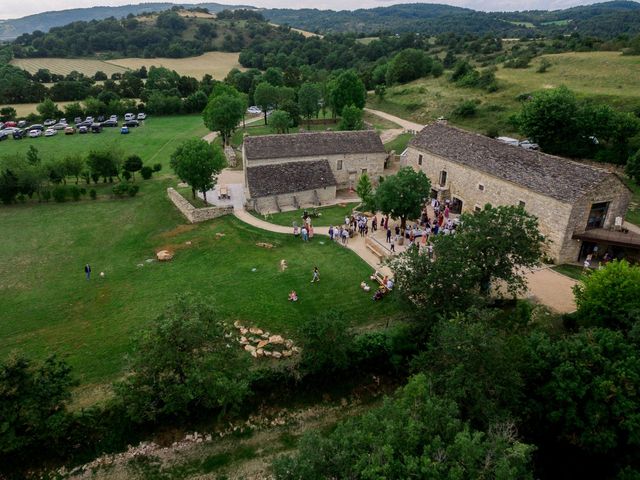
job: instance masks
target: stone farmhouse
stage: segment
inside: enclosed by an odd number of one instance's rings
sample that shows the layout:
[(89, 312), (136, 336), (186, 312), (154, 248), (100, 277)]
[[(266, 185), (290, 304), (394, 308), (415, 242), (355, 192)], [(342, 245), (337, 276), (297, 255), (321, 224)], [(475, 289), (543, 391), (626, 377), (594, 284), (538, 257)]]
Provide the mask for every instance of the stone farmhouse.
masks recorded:
[(374, 130), (361, 131), (296, 133), (245, 137), (242, 149), (244, 167), (246, 196), (249, 207), (261, 213), (265, 213), (329, 203), (335, 199), (337, 190), (355, 188), (359, 177), (364, 173), (368, 174), (374, 184), (383, 173), (384, 165), (387, 156), (380, 138)]
[(607, 251), (614, 257), (635, 257), (640, 249), (640, 236), (626, 231), (622, 222), (631, 198), (631, 192), (616, 175), (608, 171), (566, 159), (506, 144), (490, 138), (453, 127), (442, 121), (427, 126), (411, 141), (403, 158), (403, 164), (424, 171), (432, 182), (432, 196), (442, 201), (449, 200), (453, 213), (480, 209), (485, 205), (521, 205), (530, 213), (538, 217), (541, 231), (549, 242), (548, 254), (556, 263), (577, 262), (589, 254), (602, 257)]

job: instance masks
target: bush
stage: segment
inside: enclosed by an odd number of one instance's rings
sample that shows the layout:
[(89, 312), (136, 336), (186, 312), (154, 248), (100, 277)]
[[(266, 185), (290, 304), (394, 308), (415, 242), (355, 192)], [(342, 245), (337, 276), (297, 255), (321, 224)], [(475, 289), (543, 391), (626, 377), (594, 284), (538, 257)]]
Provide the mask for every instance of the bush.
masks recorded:
[(452, 111), (452, 115), (458, 117), (464, 118), (474, 116), (477, 112), (477, 106), (475, 101), (470, 100), (466, 100), (461, 103)]
[(68, 192), (66, 186), (60, 185), (55, 187), (52, 193), (53, 198), (57, 202), (62, 203), (66, 201)]
[(543, 58), (539, 66), (538, 65), (537, 73), (544, 73), (550, 68), (552, 64), (551, 63), (548, 59), (544, 58)]
[(151, 178), (153, 174), (153, 170), (151, 167), (145, 166), (140, 170), (141, 175), (143, 179), (147, 180)]
[(130, 197), (135, 197), (139, 190), (139, 186), (137, 185), (130, 185), (127, 192)]
[(300, 366), (304, 373), (321, 373), (327, 375), (347, 367), (349, 363), (349, 353), (353, 345), (353, 337), (349, 330), (349, 325), (347, 320), (341, 312), (331, 310), (317, 318), (309, 318), (300, 326), (300, 333), (303, 351)]
[(80, 189), (75, 185), (73, 185), (67, 188), (71, 197), (74, 201), (79, 201), (81, 194)]
[(89, 192), (89, 195), (91, 199), (96, 200), (97, 196), (97, 193), (95, 189), (91, 189)]
[(495, 127), (489, 127), (485, 135), (490, 138), (496, 138), (500, 136), (499, 130)]
[(41, 196), (44, 201), (47, 202), (50, 200), (52, 195), (50, 190), (44, 190), (41, 192)]
[(87, 192), (86, 188), (82, 187), (80, 189), (80, 194), (82, 195), (86, 195), (87, 193)]
[(119, 183), (112, 188), (113, 193), (116, 197), (120, 198), (128, 194), (129, 190), (129, 184), (125, 183)]
[(153, 172), (160, 172), (162, 169), (162, 165), (161, 163), (157, 163), (153, 165)]
[(125, 180), (128, 181), (131, 179), (132, 175), (129, 171), (126, 170), (122, 172), (122, 175)]

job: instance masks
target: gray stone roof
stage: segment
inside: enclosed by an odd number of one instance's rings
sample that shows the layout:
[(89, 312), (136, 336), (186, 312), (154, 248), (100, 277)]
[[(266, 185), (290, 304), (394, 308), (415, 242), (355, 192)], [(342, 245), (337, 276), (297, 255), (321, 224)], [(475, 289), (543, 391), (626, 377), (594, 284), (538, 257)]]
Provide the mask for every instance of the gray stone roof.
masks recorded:
[(256, 198), (312, 190), (336, 185), (337, 183), (327, 160), (320, 160), (316, 161), (288, 162), (251, 167), (247, 168), (247, 176), (248, 186), (251, 198)]
[(482, 135), (466, 131), (438, 121), (427, 126), (409, 143), (410, 147), (427, 151), (455, 162), (514, 183), (543, 195), (565, 202), (572, 202), (613, 174), (603, 169), (582, 164), (571, 160), (513, 146)]
[(286, 158), (341, 154), (385, 153), (384, 147), (380, 138), (374, 130), (365, 130), (363, 131), (321, 132), (290, 134), (282, 134), (258, 136), (248, 136), (244, 138), (245, 160), (255, 160), (273, 158)]

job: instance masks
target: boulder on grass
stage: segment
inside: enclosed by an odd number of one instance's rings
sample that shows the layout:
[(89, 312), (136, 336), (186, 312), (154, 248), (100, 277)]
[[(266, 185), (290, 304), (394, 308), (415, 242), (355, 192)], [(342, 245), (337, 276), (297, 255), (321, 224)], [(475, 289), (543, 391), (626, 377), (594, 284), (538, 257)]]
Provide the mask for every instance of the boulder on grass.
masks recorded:
[(158, 252), (157, 252), (156, 256), (159, 261), (168, 261), (172, 260), (173, 256), (173, 253), (168, 250), (162, 250)]

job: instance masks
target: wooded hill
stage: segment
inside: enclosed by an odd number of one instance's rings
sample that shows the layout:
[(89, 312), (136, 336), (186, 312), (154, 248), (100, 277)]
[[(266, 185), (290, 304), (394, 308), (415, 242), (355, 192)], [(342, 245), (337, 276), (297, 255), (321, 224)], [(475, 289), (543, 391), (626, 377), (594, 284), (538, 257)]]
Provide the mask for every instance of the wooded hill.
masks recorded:
[(123, 19), (109, 18), (103, 20), (79, 21), (60, 27), (53, 28), (47, 33), (39, 31), (19, 36), (11, 46), (14, 58), (41, 57), (81, 57), (99, 54), (104, 57), (142, 57), (147, 58), (160, 57), (181, 58), (199, 55), (208, 51), (238, 52), (256, 42), (286, 39), (290, 33), (287, 28), (279, 28), (268, 24), (260, 14), (252, 10), (227, 10), (215, 16), (200, 8), (185, 10), (177, 7), (158, 13), (144, 13), (138, 16), (130, 15)]

